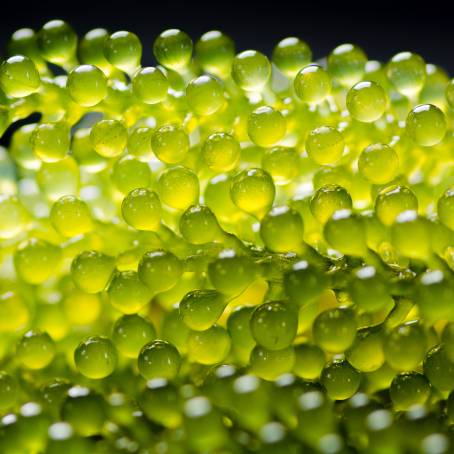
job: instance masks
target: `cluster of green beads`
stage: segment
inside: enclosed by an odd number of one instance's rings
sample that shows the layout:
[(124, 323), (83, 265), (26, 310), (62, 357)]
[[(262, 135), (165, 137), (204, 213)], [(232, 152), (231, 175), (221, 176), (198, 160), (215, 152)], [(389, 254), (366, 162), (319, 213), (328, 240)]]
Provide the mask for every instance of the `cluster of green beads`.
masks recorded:
[(440, 454), (454, 451), (454, 83), (443, 70), (411, 52), (399, 52), (386, 63), (371, 60), (354, 44), (339, 45), (324, 59), (315, 63), (308, 43), (291, 36), (276, 44), (271, 59), (254, 49), (237, 52), (234, 42), (221, 31), (208, 31), (195, 43), (180, 29), (165, 30), (145, 51), (154, 54), (157, 67), (142, 67), (142, 43), (133, 32), (94, 29), (80, 39), (66, 22), (52, 19), (39, 30), (21, 29), (13, 33), (0, 68), (0, 136), (8, 137), (7, 148), (0, 147), (0, 453), (5, 454), (70, 454), (301, 453)]

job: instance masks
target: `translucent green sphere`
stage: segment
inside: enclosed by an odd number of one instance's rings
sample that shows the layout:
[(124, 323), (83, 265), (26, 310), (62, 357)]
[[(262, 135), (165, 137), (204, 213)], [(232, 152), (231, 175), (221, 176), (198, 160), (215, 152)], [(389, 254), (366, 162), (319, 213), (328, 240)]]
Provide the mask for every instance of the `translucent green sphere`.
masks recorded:
[(74, 196), (68, 195), (61, 198), (53, 204), (50, 214), (50, 219), (55, 229), (62, 235), (66, 237), (72, 237), (90, 232), (93, 228), (93, 222), (90, 211), (86, 203)]
[(388, 183), (396, 177), (399, 171), (399, 159), (397, 154), (393, 148), (385, 144), (372, 144), (365, 148), (361, 153), (358, 160), (358, 169), (362, 176), (363, 176), (372, 183), (380, 185)]
[(56, 349), (54, 342), (49, 335), (45, 332), (34, 331), (30, 330), (24, 334), (18, 343), (16, 349), (16, 353), (17, 359), (21, 365), (29, 369), (35, 370), (44, 368), (50, 364), (54, 358)]
[(367, 81), (363, 81), (354, 85), (347, 94), (346, 103), (347, 108), (351, 116), (356, 120), (367, 123), (377, 121), (384, 113), (387, 106), (387, 98), (385, 90), (380, 85), (375, 82)]
[(352, 44), (342, 44), (333, 50), (328, 57), (328, 70), (331, 76), (343, 86), (348, 88), (361, 80), (365, 72), (365, 68), (367, 61), (367, 57), (362, 49)]
[(89, 251), (84, 251), (74, 258), (71, 265), (71, 276), (75, 284), (83, 291), (91, 294), (100, 292), (104, 290), (109, 282), (115, 268), (115, 259), (98, 251), (91, 250)]
[(272, 58), (273, 63), (278, 67), (280, 71), (290, 78), (294, 78), (299, 71), (311, 61), (312, 57), (312, 52), (308, 44), (299, 38), (293, 37), (289, 37), (280, 41), (275, 47), (273, 51)]
[(270, 174), (273, 180), (276, 185), (285, 185), (293, 182), (299, 175), (301, 162), (300, 157), (296, 149), (287, 147), (274, 147), (266, 150), (262, 157), (262, 168)]
[(414, 372), (402, 373), (396, 376), (393, 380), (390, 387), (390, 396), (395, 410), (400, 411), (405, 411), (416, 405), (421, 405), (425, 404), (429, 397), (431, 392), (430, 384), (426, 377), (422, 374)]
[(175, 164), (181, 162), (187, 155), (189, 148), (189, 139), (187, 134), (181, 127), (174, 125), (164, 125), (155, 131), (152, 136), (151, 139), (152, 150), (160, 161), (167, 164)]
[(158, 191), (161, 201), (166, 205), (177, 210), (185, 210), (192, 205), (196, 205), (199, 200), (199, 181), (196, 174), (191, 170), (186, 167), (181, 166), (177, 166), (166, 169), (159, 178), (158, 183)]
[(324, 101), (331, 93), (332, 83), (331, 79), (327, 71), (319, 65), (312, 64), (305, 67), (299, 71), (294, 80), (294, 86), (296, 95), (304, 102), (311, 104), (318, 104)]
[(424, 60), (417, 54), (409, 52), (402, 52), (393, 56), (386, 68), (386, 73), (389, 80), (396, 90), (400, 93), (411, 98), (418, 94), (423, 87), (426, 79), (426, 65)]
[(343, 154), (345, 145), (342, 133), (330, 126), (322, 126), (311, 131), (307, 137), (305, 145), (307, 153), (312, 160), (321, 165), (332, 164), (339, 160)]
[(212, 365), (222, 362), (227, 356), (231, 347), (231, 340), (227, 330), (217, 324), (204, 331), (191, 331), (189, 335), (187, 343), (189, 359), (194, 362), (204, 365)]
[(210, 135), (203, 144), (202, 153), (203, 158), (207, 166), (212, 170), (216, 172), (227, 172), (236, 168), (239, 162), (241, 150), (239, 142), (230, 134), (222, 132), (218, 132)]
[(300, 344), (295, 347), (295, 362), (293, 370), (296, 375), (306, 380), (314, 380), (318, 379), (326, 363), (326, 357), (324, 352), (319, 346), (308, 344)]
[(92, 65), (82, 65), (75, 68), (68, 74), (67, 85), (68, 92), (74, 102), (85, 107), (91, 107), (96, 105), (104, 99), (107, 94), (107, 80), (102, 70)]
[(176, 71), (180, 71), (188, 65), (192, 56), (193, 44), (191, 38), (183, 31), (176, 29), (170, 29), (161, 33), (154, 42), (153, 47), (153, 53), (159, 63), (165, 67)]
[(408, 115), (406, 122), (406, 132), (417, 144), (425, 147), (429, 147), (440, 143), (443, 139), (447, 130), (447, 125), (444, 113), (436, 106), (429, 104), (421, 104), (423, 105), (416, 106)]
[(336, 211), (344, 209), (352, 209), (352, 198), (346, 189), (338, 185), (328, 184), (320, 188), (315, 192), (310, 201), (310, 209), (312, 214), (321, 224), (325, 224), (332, 216)]
[(105, 337), (98, 336), (94, 336), (86, 339), (79, 344), (74, 353), (74, 358), (75, 364), (79, 372), (86, 377), (92, 379), (102, 379), (112, 374), (117, 366), (118, 356), (117, 351), (112, 341)]
[(352, 367), (347, 361), (343, 360), (344, 361), (334, 361), (326, 365), (321, 376), (321, 381), (324, 386), (329, 397), (334, 400), (344, 400), (350, 398), (358, 391), (361, 380), (361, 374)]
[(177, 376), (181, 365), (181, 357), (176, 348), (169, 342), (161, 340), (155, 340), (145, 345), (141, 350), (138, 359), (138, 367), (141, 375), (148, 380), (158, 378), (162, 378), (172, 380)]
[(287, 127), (286, 125), (286, 121), (282, 113), (269, 106), (263, 106), (254, 110), (249, 116), (247, 128), (250, 139), (257, 145), (261, 147), (271, 147), (281, 140), (285, 135)]
[(297, 327), (297, 319), (295, 310), (292, 306), (285, 302), (276, 301), (263, 304), (257, 307), (252, 316), (250, 322), (251, 331), (254, 338), (258, 344), (270, 350), (280, 350), (289, 346), (293, 341), (296, 335)]
[(151, 171), (148, 164), (137, 159), (130, 155), (126, 155), (117, 160), (114, 165), (112, 171), (112, 180), (118, 190), (125, 194), (127, 194), (136, 188), (145, 188), (150, 186), (151, 180)]
[(28, 96), (38, 90), (41, 84), (40, 76), (33, 61), (28, 57), (21, 55), (15, 55), (4, 61), (0, 66), (0, 87), (6, 95), (16, 98), (20, 98)]
[(135, 95), (142, 103), (154, 105), (166, 99), (169, 86), (169, 82), (167, 78), (159, 68), (151, 67), (145, 67), (136, 72), (132, 80), (132, 87)]
[(267, 83), (271, 75), (271, 65), (267, 57), (258, 51), (252, 50), (247, 50), (235, 56), (232, 67), (232, 77), (236, 84), (242, 89), (246, 91), (261, 91)]
[(92, 127), (90, 137), (94, 150), (100, 155), (107, 158), (110, 158), (118, 156), (123, 152), (126, 146), (128, 137), (127, 130), (121, 121), (115, 120), (101, 120)]
[(0, 195), (0, 239), (8, 239), (13, 237), (22, 232), (22, 231), (26, 226), (29, 216), (25, 208), (19, 200), (15, 196), (11, 196), (4, 194), (6, 195)]
[(131, 74), (139, 67), (142, 54), (142, 46), (140, 40), (134, 33), (127, 31), (119, 31), (112, 34), (106, 41), (104, 45), (104, 54), (109, 63), (116, 68), (129, 74)]
[(375, 201), (375, 212), (379, 220), (385, 225), (389, 226), (393, 224), (398, 216), (405, 211), (410, 210), (418, 210), (418, 201), (414, 193), (407, 186), (398, 186), (394, 185), (381, 190)]
[(77, 36), (73, 29), (65, 22), (61, 20), (52, 20), (45, 24), (38, 33), (38, 43), (41, 54), (45, 60), (57, 65), (63, 65), (71, 62), (74, 60), (77, 46)]
[(295, 363), (295, 355), (293, 347), (290, 346), (279, 350), (269, 350), (261, 346), (256, 346), (252, 351), (250, 357), (250, 369), (252, 373), (263, 379), (272, 381), (291, 371)]
[(264, 215), (271, 207), (274, 201), (275, 193), (275, 188), (271, 176), (265, 171), (261, 169), (244, 170), (237, 174), (232, 180), (230, 191), (231, 199), (238, 208), (246, 212), (260, 217)]
[(64, 122), (56, 122), (54, 123), (43, 123), (36, 126), (32, 133), (30, 140), (34, 154), (42, 161), (47, 162), (54, 162), (62, 160), (68, 153), (70, 148), (70, 129), (68, 124)]
[(109, 299), (113, 307), (125, 314), (133, 314), (139, 311), (150, 302), (152, 295), (147, 286), (140, 280), (137, 272), (132, 270), (117, 272), (110, 283), (108, 290)]
[(186, 99), (191, 109), (196, 115), (205, 116), (211, 115), (215, 113), (223, 106), (225, 101), (224, 96), (224, 90), (222, 85), (215, 77), (208, 75), (202, 75), (190, 81), (186, 88)]
[(208, 207), (201, 205), (195, 205), (190, 207), (184, 212), (180, 218), (179, 225), (180, 232), (185, 240), (192, 244), (203, 244), (217, 240), (221, 237), (222, 232), (215, 215)]
[(123, 217), (126, 223), (138, 230), (153, 231), (159, 231), (161, 219), (161, 204), (158, 196), (156, 193), (145, 188), (138, 188), (131, 191), (123, 200), (121, 207)]

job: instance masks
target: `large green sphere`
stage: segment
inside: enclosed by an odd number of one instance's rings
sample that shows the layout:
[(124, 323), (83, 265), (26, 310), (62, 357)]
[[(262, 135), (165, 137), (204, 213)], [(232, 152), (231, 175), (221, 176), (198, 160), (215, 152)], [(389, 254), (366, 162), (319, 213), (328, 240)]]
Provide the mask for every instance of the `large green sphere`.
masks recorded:
[(0, 88), (8, 95), (17, 98), (25, 97), (34, 93), (38, 90), (41, 84), (40, 76), (32, 60), (25, 56), (21, 55), (17, 55), (9, 58), (0, 65)]
[(79, 344), (74, 353), (74, 358), (75, 364), (79, 372), (86, 377), (92, 379), (102, 379), (112, 374), (117, 366), (118, 356), (117, 351), (112, 341), (105, 337), (98, 336), (94, 336), (86, 339)]
[(143, 346), (138, 357), (138, 367), (141, 375), (148, 380), (157, 378), (174, 379), (177, 375), (180, 369), (181, 359), (177, 349), (173, 345), (166, 341), (159, 340), (155, 340)]

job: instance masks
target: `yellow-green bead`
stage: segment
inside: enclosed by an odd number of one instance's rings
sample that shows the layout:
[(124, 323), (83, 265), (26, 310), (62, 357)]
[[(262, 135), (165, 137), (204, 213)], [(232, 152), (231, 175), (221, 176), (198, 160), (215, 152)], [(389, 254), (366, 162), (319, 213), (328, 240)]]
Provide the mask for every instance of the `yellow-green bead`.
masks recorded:
[(191, 38), (183, 31), (176, 29), (170, 29), (161, 33), (154, 42), (153, 47), (153, 53), (159, 63), (165, 67), (177, 71), (184, 69), (189, 64), (192, 56), (193, 44)]
[(67, 85), (68, 92), (74, 102), (84, 107), (91, 107), (100, 103), (107, 96), (107, 80), (102, 70), (92, 65), (82, 65), (75, 68), (68, 74)]
[(298, 212), (286, 206), (275, 207), (261, 220), (260, 229), (260, 235), (266, 247), (270, 250), (277, 253), (300, 252), (303, 246), (303, 237), (304, 227), (302, 218)]
[(354, 85), (347, 94), (346, 103), (347, 108), (351, 116), (355, 119), (361, 122), (373, 122), (379, 119), (385, 112), (387, 105), (387, 99), (385, 91), (380, 85), (375, 82), (369, 81), (363, 81)]
[(220, 326), (216, 325), (204, 331), (191, 331), (189, 335), (187, 343), (188, 349), (188, 354), (191, 361), (205, 365), (212, 365), (222, 362), (227, 356), (231, 347), (231, 340), (227, 331)]
[(169, 82), (167, 78), (159, 68), (151, 67), (145, 67), (136, 72), (132, 80), (132, 86), (135, 96), (142, 102), (146, 104), (156, 104), (166, 99), (169, 86)]
[(154, 132), (151, 138), (151, 145), (153, 151), (159, 160), (166, 164), (176, 164), (182, 161), (186, 156), (189, 150), (189, 138), (186, 132), (180, 127), (176, 125), (164, 125)]
[(247, 50), (235, 56), (232, 67), (232, 77), (236, 84), (242, 89), (246, 91), (258, 91), (262, 90), (270, 78), (271, 74), (271, 65), (267, 57), (258, 51), (252, 50)]
[(158, 192), (161, 202), (173, 208), (179, 210), (184, 210), (198, 203), (199, 195), (199, 181), (196, 174), (191, 170), (182, 166), (176, 166), (165, 170), (161, 175), (158, 181)]
[(195, 55), (197, 61), (205, 72), (211, 73), (219, 77), (225, 78), (229, 75), (235, 54), (235, 45), (232, 39), (228, 36), (221, 32), (216, 30), (212, 30), (202, 35), (195, 45)]
[(295, 353), (293, 347), (290, 346), (280, 350), (268, 350), (261, 346), (256, 346), (252, 351), (250, 357), (250, 369), (252, 373), (263, 379), (271, 381), (275, 380), (284, 374), (289, 373), (292, 369), (295, 363)]
[(142, 162), (130, 155), (127, 155), (120, 158), (114, 165), (112, 171), (112, 180), (119, 191), (120, 191), (125, 195), (134, 189), (139, 187), (144, 188), (149, 186), (151, 182), (151, 171), (149, 166), (146, 162)]
[(208, 75), (202, 75), (192, 80), (188, 85), (186, 89), (186, 98), (190, 108), (196, 115), (205, 116), (211, 115), (218, 111), (224, 104), (224, 90), (222, 85), (215, 77)]
[(130, 270), (116, 273), (109, 285), (108, 292), (110, 302), (114, 308), (125, 314), (133, 314), (138, 312), (150, 302), (152, 295), (147, 286), (139, 279), (139, 274), (135, 271)]
[(375, 212), (379, 220), (385, 225), (389, 226), (393, 224), (400, 213), (409, 210), (418, 210), (418, 201), (414, 193), (407, 187), (394, 185), (383, 189), (378, 195), (375, 202)]
[(140, 40), (134, 33), (127, 31), (119, 31), (114, 33), (105, 41), (104, 48), (104, 54), (109, 63), (116, 68), (129, 74), (130, 74), (139, 67), (142, 54), (142, 46)]
[(239, 209), (253, 215), (262, 216), (270, 209), (274, 201), (275, 193), (275, 189), (273, 181), (270, 175), (265, 171), (261, 169), (249, 169), (241, 172), (232, 179), (230, 191), (232, 200)]
[(55, 229), (62, 235), (66, 237), (72, 237), (86, 233), (92, 230), (93, 226), (93, 223), (89, 208), (86, 203), (74, 196), (69, 195), (61, 198), (53, 204), (50, 214), (50, 219)]
[(185, 240), (192, 244), (203, 244), (214, 241), (220, 238), (222, 232), (215, 215), (209, 208), (203, 205), (194, 205), (190, 207), (181, 215), (179, 223), (179, 228), (182, 235)]
[(312, 60), (312, 53), (308, 44), (299, 38), (293, 37), (289, 37), (280, 41), (275, 47), (273, 51), (272, 58), (273, 63), (288, 77), (292, 78), (305, 66)]
[(307, 137), (305, 145), (309, 157), (318, 164), (323, 165), (332, 164), (339, 160), (343, 155), (345, 144), (342, 133), (330, 126), (321, 126), (311, 131)]
[(17, 345), (16, 352), (17, 360), (26, 368), (35, 370), (44, 368), (50, 364), (55, 355), (55, 345), (50, 336), (46, 332), (28, 331), (21, 339)]
[(162, 378), (172, 380), (177, 376), (181, 365), (181, 358), (176, 347), (167, 341), (159, 340), (155, 340), (143, 346), (138, 357), (138, 368), (141, 375), (148, 380), (159, 378)]
[(239, 164), (241, 150), (239, 142), (230, 134), (223, 132), (216, 132), (209, 136), (203, 145), (202, 150), (202, 155), (207, 166), (212, 170), (216, 172), (227, 172), (233, 170)]
[(372, 183), (379, 185), (388, 183), (394, 179), (397, 175), (399, 170), (399, 159), (397, 154), (393, 148), (385, 144), (372, 144), (365, 148), (361, 153), (358, 160), (358, 169), (362, 176)]
[(162, 209), (158, 195), (156, 193), (145, 188), (138, 188), (131, 191), (123, 200), (121, 209), (124, 220), (131, 226), (138, 230), (153, 231), (157, 231), (160, 227)]
[(345, 360), (340, 361), (335, 360), (325, 366), (321, 376), (321, 382), (324, 386), (329, 397), (334, 400), (344, 400), (350, 398), (358, 391), (361, 380), (361, 374), (357, 371)]
[(356, 338), (351, 346), (345, 353), (347, 359), (351, 365), (361, 372), (369, 373), (380, 369), (385, 361), (383, 350), (383, 336), (381, 332), (374, 327), (358, 330)]
[(128, 138), (127, 130), (123, 124), (123, 123), (117, 120), (101, 120), (92, 127), (90, 137), (94, 150), (101, 156), (108, 158), (119, 156), (124, 150), (126, 146)]
[(149, 162), (153, 155), (151, 145), (151, 138), (154, 132), (152, 127), (144, 126), (140, 126), (135, 128), (129, 133), (127, 145), (128, 153), (133, 155), (140, 160), (145, 162)]
[(390, 396), (394, 409), (398, 411), (405, 411), (410, 410), (412, 406), (424, 405), (429, 398), (431, 393), (431, 389), (430, 384), (426, 377), (422, 374), (413, 372), (398, 374), (393, 380), (390, 387)]
[(415, 107), (408, 115), (406, 122), (406, 132), (417, 144), (426, 147), (436, 145), (442, 141), (447, 131), (447, 123), (444, 113), (436, 106), (429, 104), (423, 104)]
[(0, 87), (4, 92), (5, 94), (16, 98), (20, 98), (28, 96), (37, 91), (41, 84), (41, 79), (33, 61), (28, 57), (21, 55), (15, 55), (4, 61), (0, 66)]
[(438, 200), (437, 205), (437, 211), (439, 220), (450, 229), (454, 231), (454, 188), (448, 188)]
[(74, 358), (75, 364), (79, 372), (86, 377), (92, 379), (102, 379), (112, 374), (116, 367), (118, 359), (117, 351), (112, 341), (105, 337), (97, 336), (92, 336), (81, 342), (76, 349), (74, 353)]
[(41, 284), (56, 273), (61, 259), (61, 251), (58, 247), (43, 240), (32, 238), (25, 243), (19, 246), (14, 255), (14, 264), (19, 277), (29, 284)]
[(301, 161), (298, 153), (295, 148), (281, 147), (275, 147), (266, 150), (262, 158), (262, 168), (272, 176), (273, 180), (276, 185), (285, 185), (294, 181), (299, 175)]
[(346, 189), (338, 185), (329, 184), (323, 186), (316, 191), (310, 201), (310, 209), (313, 216), (322, 224), (326, 223), (336, 211), (343, 209), (352, 209), (352, 198)]
[(62, 160), (66, 156), (69, 151), (70, 145), (70, 130), (68, 125), (64, 122), (57, 122), (55, 123), (44, 123), (36, 126), (31, 136), (30, 140), (34, 154), (42, 161), (51, 163)]
[(294, 86), (296, 95), (304, 102), (311, 104), (318, 104), (324, 101), (331, 93), (332, 83), (331, 79), (327, 71), (319, 65), (312, 64), (305, 67), (299, 71), (294, 80)]
[(350, 87), (361, 80), (365, 72), (365, 66), (367, 62), (367, 57), (361, 48), (352, 44), (342, 44), (333, 50), (328, 57), (328, 70), (332, 77), (345, 87)]
[(295, 362), (293, 370), (294, 373), (305, 380), (314, 380), (318, 379), (326, 362), (326, 357), (324, 352), (319, 346), (308, 344), (300, 344), (295, 347)]
[(426, 79), (426, 65), (422, 57), (414, 53), (408, 52), (401, 52), (392, 57), (386, 68), (386, 73), (389, 80), (395, 89), (400, 93), (411, 98), (418, 94), (424, 86)]
[(41, 54), (45, 60), (57, 65), (74, 62), (77, 45), (77, 36), (73, 29), (65, 22), (61, 20), (52, 20), (45, 24), (38, 33), (38, 43)]
[(25, 208), (16, 196), (2, 194), (0, 197), (0, 239), (4, 240), (15, 237), (24, 230), (28, 222), (29, 216)]
[(88, 31), (79, 43), (78, 54), (80, 59), (83, 64), (92, 65), (99, 68), (107, 75), (109, 74), (112, 68), (110, 64), (107, 60), (104, 54), (104, 47), (109, 35), (108, 31), (102, 28), (98, 28)]
[(248, 124), (247, 128), (250, 139), (257, 145), (261, 147), (269, 147), (274, 145), (282, 139), (285, 135), (287, 127), (285, 119), (281, 112), (269, 106), (263, 106), (254, 110), (250, 115), (248, 119)]

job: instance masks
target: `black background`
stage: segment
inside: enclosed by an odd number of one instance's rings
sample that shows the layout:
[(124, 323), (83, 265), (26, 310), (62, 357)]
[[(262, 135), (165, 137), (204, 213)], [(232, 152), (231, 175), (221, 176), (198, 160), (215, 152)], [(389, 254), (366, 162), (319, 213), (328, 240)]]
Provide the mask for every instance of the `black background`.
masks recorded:
[(73, 0), (46, 2), (37, 0), (33, 2), (2, 0), (0, 4), (0, 47), (2, 51), (12, 32), (21, 27), (31, 27), (37, 29), (47, 20), (58, 18), (67, 19), (81, 36), (94, 27), (103, 27), (113, 31), (124, 29), (135, 32), (141, 38), (144, 50), (143, 64), (154, 64), (151, 49), (153, 39), (165, 28), (182, 28), (195, 40), (204, 32), (213, 29), (219, 29), (230, 35), (236, 42), (239, 51), (251, 48), (270, 54), (274, 44), (285, 36), (297, 36), (307, 41), (312, 47), (315, 59), (325, 56), (336, 45), (346, 42), (352, 42), (362, 46), (370, 58), (385, 61), (398, 51), (409, 50), (419, 53), (429, 62), (438, 64), (454, 76), (454, 15), (442, 1), (426, 1), (422, 4), (416, 2), (366, 1), (355, 3), (342, 0), (333, 3), (321, 0), (297, 0), (293, 1), (277, 0), (271, 3), (262, 2), (215, 0), (205, 3), (199, 1), (151, 0), (146, 1), (128, 0), (106, 2), (81, 0)]

